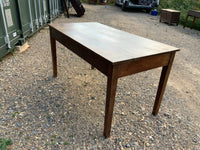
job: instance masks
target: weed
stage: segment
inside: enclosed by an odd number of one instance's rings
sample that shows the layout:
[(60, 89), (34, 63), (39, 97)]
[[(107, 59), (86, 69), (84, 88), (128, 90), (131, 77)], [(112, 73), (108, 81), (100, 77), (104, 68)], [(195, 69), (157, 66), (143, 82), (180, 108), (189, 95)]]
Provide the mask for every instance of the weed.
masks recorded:
[(22, 136), (23, 132), (21, 130), (19, 133), (19, 136)]
[(0, 149), (2, 150), (6, 150), (8, 145), (12, 145), (13, 143), (11, 139), (6, 140), (5, 138), (1, 138), (0, 141)]
[(87, 86), (88, 84), (86, 81), (83, 85), (83, 86)]
[(12, 49), (14, 50), (11, 52), (13, 56), (16, 56), (16, 49)]
[(52, 117), (49, 115), (47, 115), (46, 118), (49, 119)]
[(65, 91), (68, 89), (65, 87), (61, 88)]
[(55, 141), (52, 141), (51, 145), (55, 147), (56, 143)]
[(30, 136), (28, 136), (24, 139), (29, 140), (30, 140)]
[(60, 107), (60, 104), (56, 104), (56, 107)]
[(73, 137), (73, 134), (70, 134), (69, 137)]
[(66, 141), (62, 144), (66, 145), (70, 144)]
[(16, 112), (12, 113), (12, 117), (14, 118), (17, 114), (19, 114), (17, 110)]
[(55, 134), (50, 137), (55, 138), (57, 137), (57, 136)]

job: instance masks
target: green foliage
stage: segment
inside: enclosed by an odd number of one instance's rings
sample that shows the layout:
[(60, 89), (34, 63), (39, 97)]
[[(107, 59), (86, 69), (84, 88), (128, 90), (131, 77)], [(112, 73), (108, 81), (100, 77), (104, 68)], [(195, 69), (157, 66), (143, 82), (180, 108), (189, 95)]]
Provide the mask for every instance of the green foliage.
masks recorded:
[[(158, 8), (159, 13), (161, 9), (170, 9), (179, 10), (181, 12), (180, 19), (180, 24), (184, 24), (187, 14), (188, 10), (200, 10), (200, 1), (198, 0), (160, 0), (160, 4)], [(190, 27), (192, 23), (193, 19), (193, 17), (189, 17), (187, 22), (186, 26)], [(199, 21), (196, 21), (194, 25), (194, 28), (200, 30), (200, 28)]]
[(12, 117), (14, 118), (17, 114), (19, 114), (17, 110), (16, 112), (12, 113)]
[(51, 145), (55, 147), (56, 146), (56, 142), (54, 141), (52, 141)]
[(62, 144), (66, 145), (70, 144), (66, 141)]
[(49, 115), (47, 115), (46, 118), (49, 119), (52, 117)]
[(55, 138), (58, 136), (56, 135), (55, 134), (50, 137)]
[(8, 145), (12, 145), (13, 143), (11, 139), (6, 140), (5, 138), (1, 138), (0, 141), (0, 149), (2, 150), (6, 150)]

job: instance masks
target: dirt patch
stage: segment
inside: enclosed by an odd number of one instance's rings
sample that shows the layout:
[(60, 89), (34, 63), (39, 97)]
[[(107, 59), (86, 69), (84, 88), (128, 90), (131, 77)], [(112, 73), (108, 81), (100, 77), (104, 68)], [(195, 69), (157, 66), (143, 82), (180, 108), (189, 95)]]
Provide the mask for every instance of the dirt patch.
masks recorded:
[[(151, 113), (160, 75), (161, 69), (159, 68), (119, 79), (111, 135), (109, 139), (103, 139), (103, 128), (106, 85), (106, 77), (97, 70), (90, 70), (90, 65), (72, 53), (59, 43), (57, 43), (58, 53), (58, 78), (52, 78), (52, 68), (48, 28), (43, 29), (29, 40), (30, 47), (26, 52), (9, 57), (0, 63), (0, 136), (7, 139), (11, 138), (14, 142), (10, 149), (137, 149), (159, 150), (164, 149), (199, 149), (200, 145), (200, 103), (199, 99), (200, 95), (200, 47), (199, 43), (200, 39), (200, 32), (179, 26), (169, 26), (164, 23), (159, 23), (159, 17), (150, 15), (142, 12), (123, 12), (118, 6), (108, 6), (90, 5), (84, 4), (86, 10), (86, 14), (80, 18), (73, 16), (69, 19), (62, 16), (53, 22), (87, 22), (92, 21), (98, 22), (144, 37), (178, 47), (182, 50), (176, 55), (158, 117), (152, 116)], [(70, 14), (75, 14), (74, 10), (70, 10)]]

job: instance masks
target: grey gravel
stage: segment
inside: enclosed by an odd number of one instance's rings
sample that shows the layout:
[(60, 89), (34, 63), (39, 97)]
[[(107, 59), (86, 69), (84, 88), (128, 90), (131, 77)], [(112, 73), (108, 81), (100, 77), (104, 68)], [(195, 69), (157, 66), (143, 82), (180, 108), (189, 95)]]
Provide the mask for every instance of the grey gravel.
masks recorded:
[[(200, 146), (199, 134), (200, 132), (200, 103), (199, 99), (200, 95), (200, 43), (200, 32), (179, 26), (170, 26), (164, 23), (159, 23), (159, 16), (154, 16), (141, 12), (123, 12), (118, 6), (110, 6), (90, 5), (84, 4), (86, 9), (86, 13), (83, 17), (79, 18), (72, 15), (69, 19), (61, 16), (53, 22), (82, 22), (95, 21), (138, 35), (174, 46), (178, 47), (182, 50), (177, 53), (159, 112), (156, 117), (151, 114), (161, 71), (161, 68), (151, 70), (122, 78), (119, 79), (115, 103), (114, 113), (111, 132), (111, 137), (105, 140), (103, 136), (103, 129), (106, 86), (106, 77), (97, 70), (91, 70), (90, 65), (71, 52), (61, 44), (57, 43), (58, 65), (58, 78), (52, 78), (52, 67), (48, 26), (30, 38), (29, 43), (30, 47), (27, 51), (8, 56), (0, 63), (0, 137), (13, 139), (13, 145), (9, 148), (15, 150), (42, 149), (50, 149), (54, 150), (63, 149), (69, 150), (74, 149), (98, 149), (109, 150), (113, 149), (120, 150), (124, 149), (147, 150), (172, 150), (185, 149), (198, 150)], [(74, 10), (70, 9), (70, 14), (75, 14)]]

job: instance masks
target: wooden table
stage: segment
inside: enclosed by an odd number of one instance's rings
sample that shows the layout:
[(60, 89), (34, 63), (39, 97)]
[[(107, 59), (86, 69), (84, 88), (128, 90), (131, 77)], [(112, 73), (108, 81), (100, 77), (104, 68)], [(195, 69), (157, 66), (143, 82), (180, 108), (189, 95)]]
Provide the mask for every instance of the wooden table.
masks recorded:
[(155, 68), (159, 67), (163, 67), (156, 97), (152, 114), (157, 115), (159, 110), (159, 109), (166, 85), (173, 61), (175, 54), (179, 49), (171, 46), (154, 41), (138, 36), (119, 30), (113, 28), (99, 23), (93, 22), (89, 22), (87, 23), (79, 23), (57, 24), (50, 24), (50, 36), (52, 56), (53, 66), (53, 74), (55, 78), (57, 75), (57, 67), (56, 44), (56, 40), (58, 41), (76, 54), (96, 68), (100, 71), (107, 76), (107, 90), (105, 111), (104, 130), (104, 134), (105, 138), (110, 136), (111, 125), (113, 113), (113, 109), (114, 105), (118, 78)]
[(189, 10), (183, 27), (184, 29), (185, 27), (189, 16), (193, 17), (193, 21), (191, 27), (192, 30), (194, 23), (196, 19), (196, 18), (200, 18), (200, 11), (193, 10)]
[(177, 26), (179, 24), (180, 12), (180, 11), (169, 9), (162, 9), (161, 12), (160, 19), (160, 23), (162, 21), (168, 23), (169, 24), (173, 24), (174, 22)]

